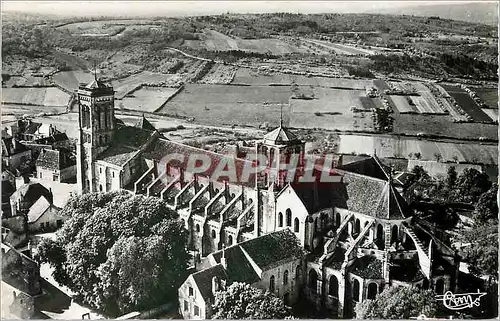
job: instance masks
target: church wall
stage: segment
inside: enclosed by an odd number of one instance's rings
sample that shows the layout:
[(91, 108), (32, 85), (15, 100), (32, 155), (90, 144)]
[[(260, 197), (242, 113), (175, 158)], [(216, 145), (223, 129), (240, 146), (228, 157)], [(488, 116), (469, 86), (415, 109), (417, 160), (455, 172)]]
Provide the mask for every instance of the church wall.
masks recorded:
[[(291, 188), (289, 187), (279, 195), (276, 204), (276, 214), (272, 213), (267, 215), (269, 219), (268, 232), (283, 230), (283, 229), (288, 228), (297, 236), (303, 247), (306, 242), (306, 221), (308, 216), (308, 212), (302, 202)], [(292, 214), (290, 222), (287, 222), (287, 211)], [(295, 219), (298, 219), (298, 232), (296, 232)], [(281, 227), (280, 224), (280, 212), (283, 217)]]

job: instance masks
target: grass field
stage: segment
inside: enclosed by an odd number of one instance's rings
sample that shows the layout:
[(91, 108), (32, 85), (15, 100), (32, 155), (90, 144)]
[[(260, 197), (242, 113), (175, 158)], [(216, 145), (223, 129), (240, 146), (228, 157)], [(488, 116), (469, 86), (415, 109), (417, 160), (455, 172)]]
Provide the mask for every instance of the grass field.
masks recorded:
[[(406, 96), (396, 95), (390, 95), (390, 97), (397, 109), (400, 113), (413, 113), (418, 112), (418, 111), (415, 106), (411, 106), (408, 101)], [(414, 97), (409, 98), (413, 100)]]
[(352, 46), (335, 43), (332, 43), (325, 41), (313, 39), (304, 39), (304, 41), (313, 43), (318, 45), (323, 46), (329, 49), (333, 49), (337, 54), (348, 55), (371, 55), (375, 54), (375, 50), (354, 47)]
[(468, 93), (461, 88), (457, 86), (445, 85), (441, 85), (456, 101), (463, 109), (468, 115), (472, 117), (474, 121), (479, 122), (490, 122), (491, 120), (489, 116), (481, 110), (474, 100), (470, 97)]
[(274, 121), (279, 124), (280, 106), (283, 105), (283, 113), (288, 114), (287, 107), (289, 98), (292, 93), (290, 87), (286, 86), (273, 87), (269, 86), (247, 86), (219, 85), (187, 84), (184, 89), (164, 106), (159, 112), (173, 116), (179, 116), (189, 118), (193, 117), (197, 123), (216, 125), (226, 124), (237, 124), (257, 126), (265, 122)]
[(111, 81), (111, 84), (114, 88), (115, 92), (115, 96), (117, 99), (121, 99), (128, 93), (139, 87), (141, 85), (150, 85), (169, 84), (173, 85), (177, 83), (179, 76), (175, 75), (155, 73), (147, 71), (143, 71), (141, 72), (122, 79), (116, 80)]
[(496, 89), (474, 89), (481, 100), (490, 108), (498, 109), (498, 90)]
[(77, 90), (80, 83), (88, 83), (94, 79), (94, 75), (89, 72), (84, 71), (80, 70), (76, 70), (72, 71), (64, 71), (56, 73), (52, 78), (55, 83), (64, 88), (70, 91)]
[(393, 114), (394, 119), (393, 130), (395, 134), (400, 134), (415, 135), (422, 133), (429, 135), (433, 135), (451, 137), (463, 139), (471, 138), (476, 140), (480, 137), (485, 137), (496, 140), (498, 139), (498, 126), (494, 124), (460, 123), (454, 123), (452, 115), (440, 115), (432, 114), (428, 115), (418, 114)]
[(278, 39), (249, 39), (233, 38), (213, 30), (204, 30), (203, 34), (199, 34), (200, 40), (185, 40), (183, 45), (195, 49), (204, 48), (211, 51), (224, 51), (237, 50), (261, 53), (266, 53), (276, 55), (281, 55), (291, 53), (306, 53), (310, 50), (306, 48), (299, 48)]
[(325, 113), (339, 113), (352, 115), (351, 107), (355, 107), (357, 109), (365, 109), (360, 99), (361, 97), (365, 97), (365, 91), (361, 90), (346, 90), (330, 89), (317, 87), (312, 90), (314, 94), (314, 99), (310, 100), (296, 99), (291, 99), (290, 104), (292, 108), (292, 112), (301, 112), (299, 113), (307, 112), (312, 113), (316, 112)]
[(438, 142), (403, 138), (381, 137), (358, 135), (340, 135), (340, 140), (339, 153), (349, 154), (351, 153), (372, 155), (375, 149), (378, 157), (408, 158), (416, 153), (421, 153), (421, 160), (436, 160), (436, 155), (440, 155), (442, 161), (452, 162), (456, 160), (467, 163), (494, 164), (498, 164), (498, 150), (496, 145), (482, 145), (475, 143), (460, 143)]
[(67, 105), (70, 99), (70, 95), (57, 88), (2, 88), (2, 103), (7, 104), (18, 104), (27, 105), (63, 107)]
[(261, 72), (246, 68), (241, 68), (237, 70), (232, 83), (235, 84), (258, 85), (275, 85), (273, 84), (288, 85), (297, 84), (297, 85), (321, 87), (338, 88), (346, 88), (363, 90), (367, 87), (373, 87), (373, 80), (367, 79), (332, 78), (322, 77), (310, 77), (299, 75), (280, 73), (273, 73)]
[(137, 110), (141, 111), (152, 112), (159, 108), (170, 97), (178, 90), (177, 88), (157, 87), (144, 87), (139, 90), (133, 92), (132, 97), (124, 97), (120, 102), (119, 100), (115, 101), (115, 108), (123, 108), (133, 110)]

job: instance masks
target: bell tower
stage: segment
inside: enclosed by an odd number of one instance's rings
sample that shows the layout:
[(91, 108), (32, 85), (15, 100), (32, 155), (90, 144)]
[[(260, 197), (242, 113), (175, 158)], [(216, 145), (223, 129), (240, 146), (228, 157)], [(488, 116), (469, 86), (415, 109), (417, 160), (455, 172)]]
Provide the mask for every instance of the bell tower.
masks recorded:
[(88, 84), (80, 84), (79, 88), (76, 92), (77, 96), (79, 116), (78, 122), (79, 130), (79, 140), (77, 146), (77, 176), (78, 192), (83, 193), (94, 192), (98, 191), (95, 179), (95, 161), (98, 155), (108, 148), (112, 141), (115, 128), (114, 105), (114, 92), (113, 88), (98, 80), (96, 75), (94, 80)]

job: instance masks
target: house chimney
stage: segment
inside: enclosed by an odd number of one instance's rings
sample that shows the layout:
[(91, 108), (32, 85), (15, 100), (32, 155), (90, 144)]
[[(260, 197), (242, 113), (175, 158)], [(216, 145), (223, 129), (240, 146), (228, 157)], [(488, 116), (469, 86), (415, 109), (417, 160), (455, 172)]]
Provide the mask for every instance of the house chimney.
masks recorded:
[(217, 277), (218, 276), (214, 276), (212, 279), (212, 292), (214, 296), (219, 289), (219, 281)]

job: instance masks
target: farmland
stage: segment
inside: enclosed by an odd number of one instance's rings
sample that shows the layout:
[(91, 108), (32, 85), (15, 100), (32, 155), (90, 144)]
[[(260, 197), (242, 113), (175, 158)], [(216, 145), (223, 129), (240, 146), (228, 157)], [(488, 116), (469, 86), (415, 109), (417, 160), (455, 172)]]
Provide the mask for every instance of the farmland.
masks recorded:
[(309, 42), (332, 50), (337, 54), (346, 55), (373, 55), (377, 51), (369, 49), (359, 48), (352, 46), (324, 41), (312, 39), (304, 39), (305, 42)]
[[(269, 122), (278, 123), (281, 105), (286, 106), (292, 93), (290, 87), (286, 86), (275, 87), (261, 86), (207, 85), (197, 84), (186, 84), (185, 89), (168, 102), (158, 113), (185, 118), (194, 118), (196, 122), (204, 124), (238, 124), (254, 126), (258, 126), (265, 122)], [(287, 109), (283, 108), (284, 114), (288, 114)]]
[(280, 40), (271, 38), (267, 39), (243, 39), (236, 37), (230, 37), (216, 31), (207, 29), (197, 36), (202, 40), (185, 40), (183, 46), (189, 47), (195, 49), (204, 48), (210, 51), (227, 51), (236, 50), (256, 52), (266, 54), (281, 55), (291, 53), (305, 53), (309, 52), (307, 47), (300, 48)]
[(320, 87), (337, 88), (361, 90), (365, 90), (365, 88), (373, 86), (373, 80), (367, 79), (334, 78), (320, 77), (307, 77), (307, 76), (267, 71), (266, 69), (260, 70), (254, 70), (247, 68), (240, 68), (236, 71), (232, 84), (257, 85), (290, 85), (295, 84), (301, 86), (309, 86)]
[(77, 89), (80, 83), (88, 83), (94, 79), (94, 75), (87, 71), (77, 70), (72, 71), (64, 71), (56, 73), (52, 78), (55, 84), (56, 84), (69, 91), (73, 91)]
[(435, 160), (438, 158), (444, 162), (478, 163), (481, 164), (498, 164), (498, 152), (497, 145), (481, 145), (473, 143), (438, 142), (403, 138), (385, 137), (381, 137), (358, 135), (340, 135), (340, 140), (339, 153), (349, 154), (353, 153), (371, 155), (376, 151), (377, 156), (386, 158), (413, 158), (416, 153), (420, 155), (420, 160)]
[(2, 93), (2, 104), (13, 104), (26, 105), (63, 107), (67, 106), (71, 96), (57, 88), (52, 87), (42, 88), (38, 88), (3, 88)]
[(485, 89), (479, 88), (474, 90), (476, 91), (476, 92), (479, 97), (489, 108), (498, 109), (498, 90), (496, 89)]
[(158, 87), (142, 87), (142, 88), (133, 92), (133, 93), (126, 96), (120, 101), (115, 101), (116, 108), (142, 111), (149, 112), (153, 112), (164, 104), (166, 100), (176, 93), (179, 89), (178, 88)]
[(180, 79), (179, 75), (174, 75), (155, 73), (147, 71), (143, 71), (139, 73), (122, 79), (120, 79), (111, 81), (111, 85), (113, 86), (116, 93), (115, 96), (118, 100), (124, 98), (127, 94), (144, 85), (176, 85)]
[(468, 115), (474, 119), (474, 121), (481, 122), (491, 122), (492, 120), (488, 115), (483, 112), (475, 102), (469, 95), (469, 94), (459, 87), (455, 86), (447, 85), (441, 85), (457, 102), (463, 109)]

